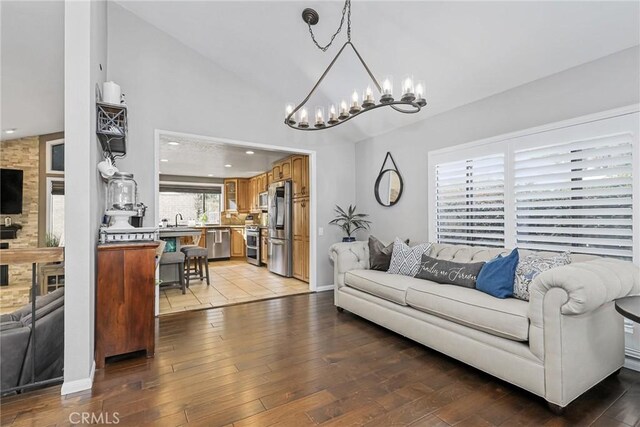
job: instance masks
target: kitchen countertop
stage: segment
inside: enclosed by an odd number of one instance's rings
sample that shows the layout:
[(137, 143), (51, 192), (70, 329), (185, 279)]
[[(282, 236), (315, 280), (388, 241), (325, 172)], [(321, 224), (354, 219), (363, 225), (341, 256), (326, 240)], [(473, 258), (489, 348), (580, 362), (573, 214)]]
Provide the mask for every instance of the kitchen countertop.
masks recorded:
[(159, 233), (161, 237), (172, 237), (193, 236), (198, 235), (202, 232), (194, 227), (169, 227), (167, 228), (160, 228)]

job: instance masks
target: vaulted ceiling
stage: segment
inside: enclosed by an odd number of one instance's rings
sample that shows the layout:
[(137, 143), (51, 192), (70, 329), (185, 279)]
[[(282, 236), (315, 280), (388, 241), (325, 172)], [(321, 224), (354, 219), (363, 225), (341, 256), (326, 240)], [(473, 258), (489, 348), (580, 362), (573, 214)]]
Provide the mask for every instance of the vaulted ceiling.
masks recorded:
[[(640, 44), (640, 2), (447, 2), (353, 1), (353, 42), (378, 78), (393, 75), (397, 88), (400, 79), (407, 74), (426, 80), (428, 107), (418, 115), (404, 115), (388, 111), (375, 111), (343, 126), (353, 126), (352, 139), (375, 135), (573, 67)], [(331, 1), (159, 1), (118, 1), (120, 5), (246, 81), (272, 94), (274, 109), (283, 110), (285, 102), (297, 102), (303, 99), (345, 39), (344, 32), (336, 38), (335, 45), (325, 54), (312, 46), (307, 29), (299, 16), (305, 7), (315, 7), (320, 14), (320, 22), (314, 29), (322, 44), (337, 27), (343, 3)], [(2, 115), (0, 119), (2, 129), (19, 128), (14, 137), (59, 131), (63, 124), (63, 1), (28, 2), (20, 1), (2, 1)], [(310, 108), (347, 98), (354, 89), (362, 91), (368, 83), (367, 77), (351, 52), (346, 52), (310, 104)]]
[[(428, 105), (421, 114), (407, 115), (378, 110), (342, 126), (354, 129), (345, 137), (355, 139), (375, 135), (492, 95), (639, 44), (640, 40), (640, 2), (512, 2), (356, 1), (352, 4), (353, 42), (379, 80), (386, 75), (393, 75), (396, 89), (405, 74), (426, 80)], [(306, 7), (314, 7), (320, 13), (320, 22), (314, 28), (320, 43), (326, 43), (339, 24), (343, 2), (327, 1), (200, 1), (152, 1), (119, 1), (122, 6), (249, 83), (260, 87), (273, 95), (273, 108), (283, 110), (286, 102), (298, 102), (302, 100), (346, 39), (344, 29), (326, 54), (314, 47), (300, 13)], [(345, 52), (322, 85), (319, 95), (309, 102), (309, 109), (348, 98), (355, 88), (361, 93), (370, 81), (352, 52)]]

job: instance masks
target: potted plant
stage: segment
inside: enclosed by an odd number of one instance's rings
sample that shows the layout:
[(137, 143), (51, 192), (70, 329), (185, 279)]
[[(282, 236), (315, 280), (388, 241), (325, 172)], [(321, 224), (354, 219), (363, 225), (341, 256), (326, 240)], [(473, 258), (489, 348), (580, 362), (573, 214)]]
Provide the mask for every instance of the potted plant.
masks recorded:
[(59, 247), (60, 245), (60, 237), (51, 232), (47, 232), (45, 236), (45, 246), (48, 247)]
[(344, 231), (347, 236), (342, 239), (343, 242), (354, 242), (356, 237), (352, 236), (357, 230), (364, 230), (370, 228), (371, 221), (367, 220), (368, 214), (356, 213), (356, 206), (349, 205), (348, 209), (345, 212), (341, 207), (336, 205), (335, 211), (337, 215), (329, 224), (337, 225), (339, 227)]

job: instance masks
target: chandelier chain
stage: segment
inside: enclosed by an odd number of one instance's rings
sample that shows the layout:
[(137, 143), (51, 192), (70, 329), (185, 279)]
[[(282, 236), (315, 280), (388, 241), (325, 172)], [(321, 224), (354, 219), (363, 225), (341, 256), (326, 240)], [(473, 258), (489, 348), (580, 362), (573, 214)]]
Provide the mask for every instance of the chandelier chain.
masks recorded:
[(308, 27), (311, 38), (314, 43), (318, 48), (324, 52), (326, 52), (332, 44), (335, 38), (341, 31), (344, 25), (345, 15), (347, 16), (347, 38), (350, 43), (351, 39), (351, 0), (345, 0), (345, 2), (342, 13), (340, 24), (337, 30), (331, 37), (329, 43), (324, 46), (321, 46), (316, 39), (312, 29), (311, 23), (307, 22)]

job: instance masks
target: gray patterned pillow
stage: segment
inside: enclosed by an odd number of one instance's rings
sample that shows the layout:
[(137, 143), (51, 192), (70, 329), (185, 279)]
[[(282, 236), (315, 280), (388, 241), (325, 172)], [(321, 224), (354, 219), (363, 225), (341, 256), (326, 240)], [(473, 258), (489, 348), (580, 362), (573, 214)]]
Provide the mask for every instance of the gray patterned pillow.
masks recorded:
[(529, 287), (532, 281), (541, 273), (550, 269), (570, 264), (571, 260), (569, 251), (548, 257), (546, 257), (536, 254), (532, 254), (520, 259), (517, 267), (515, 276), (513, 297), (522, 300), (529, 301)]
[(409, 276), (415, 276), (418, 272), (420, 268), (422, 257), (422, 255), (429, 253), (433, 243), (425, 243), (410, 247), (397, 238), (394, 241), (393, 251), (388, 272), (391, 274), (397, 274)]

